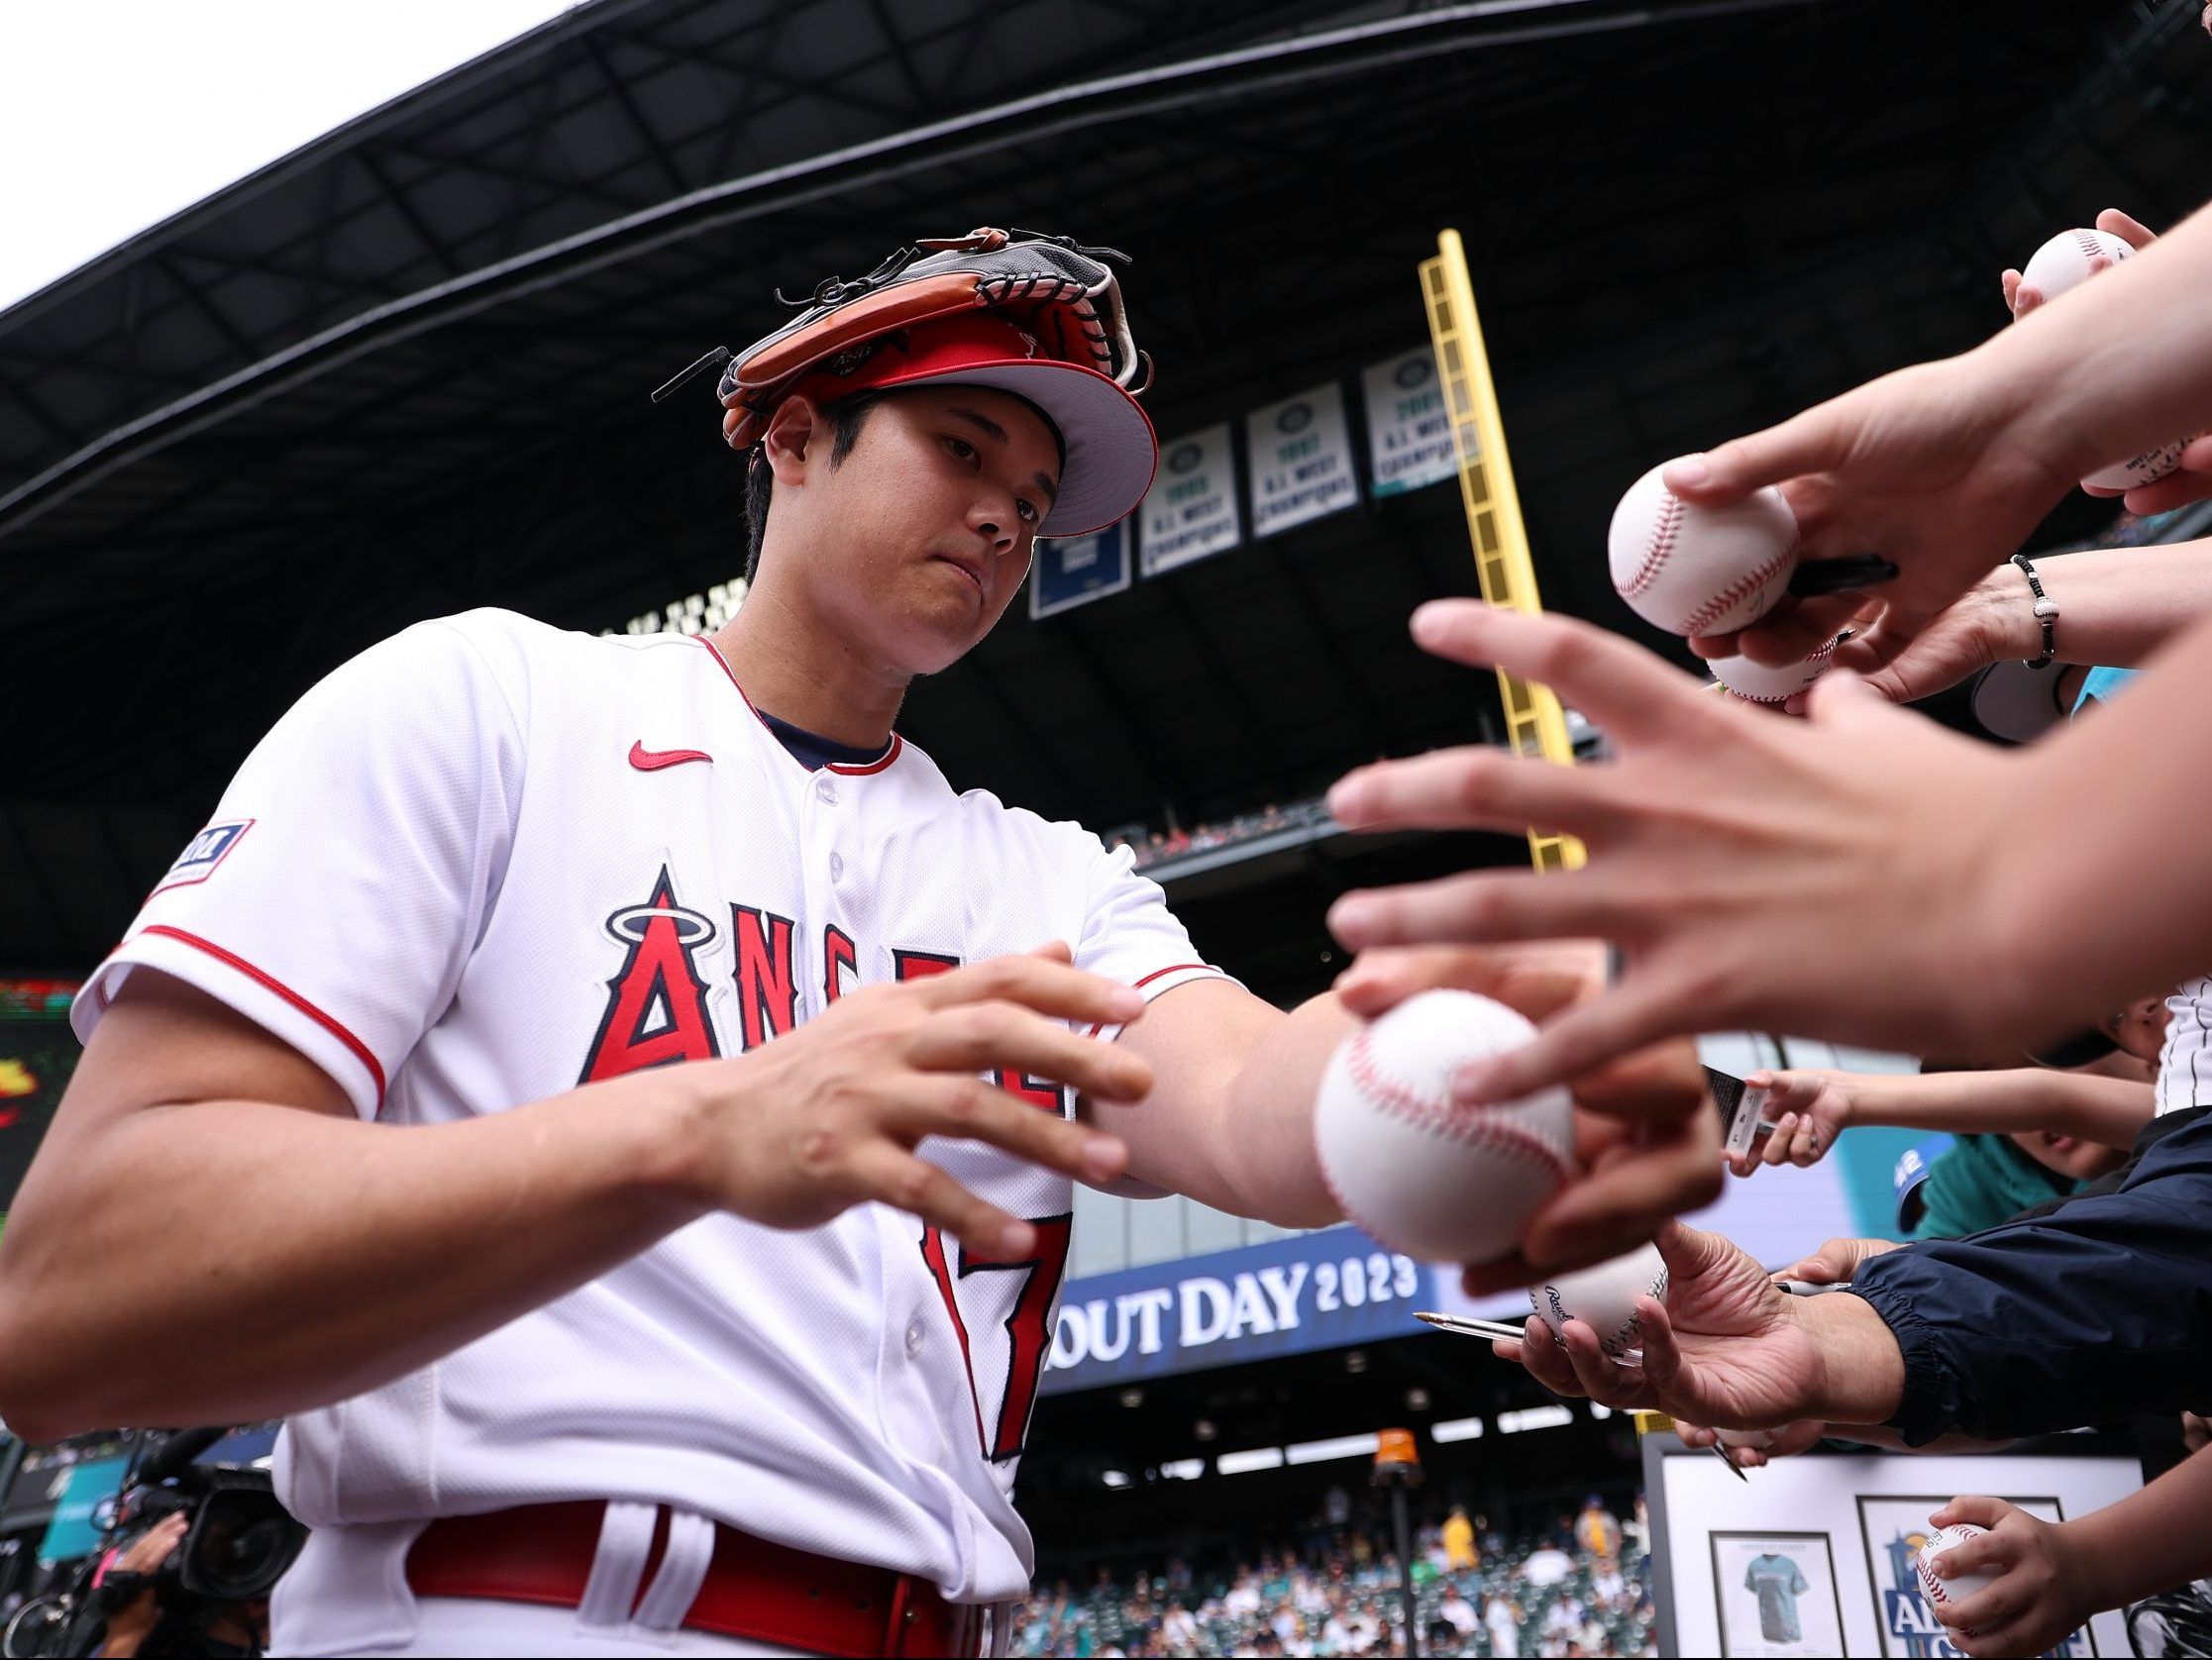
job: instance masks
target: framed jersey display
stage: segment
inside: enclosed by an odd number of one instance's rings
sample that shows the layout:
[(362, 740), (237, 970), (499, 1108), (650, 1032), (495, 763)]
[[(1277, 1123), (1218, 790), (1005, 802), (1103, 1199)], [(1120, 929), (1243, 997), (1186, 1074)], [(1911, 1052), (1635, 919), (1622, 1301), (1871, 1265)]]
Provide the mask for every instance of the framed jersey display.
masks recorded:
[(1773, 1531), (1757, 1533), (1716, 1532), (1709, 1536), (1720, 1626), (1720, 1653), (1727, 1657), (1785, 1657), (1843, 1654), (1843, 1619), (1830, 1539), (1825, 1533)]
[[(1912, 1454), (1829, 1447), (1738, 1473), (1710, 1449), (1687, 1447), (1670, 1431), (1641, 1437), (1659, 1653), (1772, 1657), (1825, 1656), (1949, 1660), (1961, 1653), (1919, 1596), (1913, 1565), (1932, 1513), (1957, 1495), (2002, 1498), (2047, 1520), (2071, 1520), (2107, 1506), (2141, 1488), (2141, 1468), (2132, 1441), (2089, 1432), (2053, 1435), (1988, 1454)], [(2099, 1612), (2054, 1652), (2069, 1657), (2130, 1654), (2124, 1615)]]

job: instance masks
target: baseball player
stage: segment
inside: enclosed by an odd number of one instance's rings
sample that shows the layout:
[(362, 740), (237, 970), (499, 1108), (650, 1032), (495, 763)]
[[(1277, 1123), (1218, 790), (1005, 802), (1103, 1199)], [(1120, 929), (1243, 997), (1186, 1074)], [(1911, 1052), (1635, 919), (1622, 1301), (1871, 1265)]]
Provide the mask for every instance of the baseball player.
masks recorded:
[[(1105, 527), (1136, 508), (1154, 472), (1155, 439), (1132, 390), (1142, 371), (1103, 251), (991, 230), (902, 252), (857, 282), (826, 282), (792, 324), (728, 362), (725, 435), (748, 459), (755, 570), (744, 607), (715, 637), (589, 638), (489, 609), (416, 625), (332, 673), (271, 729), (75, 1005), (87, 1053), (14, 1213), (0, 1260), (0, 1409), (35, 1439), (93, 1422), (287, 1420), (274, 1467), (281, 1497), (315, 1532), (274, 1599), (274, 1646), (287, 1654), (975, 1653), (984, 1609), (1026, 1591), (1032, 1551), (1010, 1499), (1066, 1264), (1073, 1182), (1136, 1182), (1292, 1226), (1336, 1220), (1311, 1146), (1315, 1083), (1352, 1015), (1333, 993), (1284, 1015), (1205, 964), (1151, 882), (1087, 833), (953, 787), (892, 725), (908, 680), (951, 666), (993, 626), (1024, 578), (1034, 538)], [(1657, 1115), (1689, 1123), (1701, 1092), (1693, 1067), (1635, 1087)], [(1709, 1193), (1710, 1133), (1666, 1208)]]

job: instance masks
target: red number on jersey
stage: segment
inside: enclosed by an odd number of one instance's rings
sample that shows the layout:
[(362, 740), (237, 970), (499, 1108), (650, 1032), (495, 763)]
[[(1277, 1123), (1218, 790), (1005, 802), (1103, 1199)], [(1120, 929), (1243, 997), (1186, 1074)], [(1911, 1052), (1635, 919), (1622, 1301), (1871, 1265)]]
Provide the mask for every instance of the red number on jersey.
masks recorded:
[[(1037, 1234), (1036, 1255), (1020, 1260), (998, 1260), (973, 1255), (955, 1244), (959, 1259), (956, 1269), (948, 1260), (947, 1243), (935, 1225), (925, 1227), (921, 1241), (922, 1256), (938, 1286), (959, 1339), (975, 1402), (979, 1440), (985, 1456), (995, 1463), (1020, 1455), (1051, 1336), (1049, 1322), (1064, 1274), (1072, 1224), (1072, 1214), (1029, 1219)], [(976, 1375), (967, 1322), (960, 1309), (959, 1289), (976, 1274), (1016, 1273), (1022, 1275), (1002, 1323), (1008, 1339), (1008, 1360), (1003, 1388), (988, 1431), (981, 1382)], [(991, 1286), (1003, 1296), (1001, 1281)]]

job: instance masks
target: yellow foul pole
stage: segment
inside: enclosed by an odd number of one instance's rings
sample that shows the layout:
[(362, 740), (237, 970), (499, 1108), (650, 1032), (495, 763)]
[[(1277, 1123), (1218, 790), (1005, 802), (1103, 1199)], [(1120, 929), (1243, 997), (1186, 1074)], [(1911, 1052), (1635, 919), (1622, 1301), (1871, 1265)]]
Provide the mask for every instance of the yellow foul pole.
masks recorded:
[[(1447, 228), (1438, 237), (1438, 255), (1420, 265), (1428, 324), (1453, 437), (1462, 496), (1485, 601), (1536, 613), (1541, 606), (1461, 239)], [(1572, 766), (1574, 757), (1561, 706), (1548, 687), (1523, 680), (1502, 671), (1497, 672), (1511, 742), (1518, 752)], [(1530, 830), (1530, 860), (1538, 871), (1576, 868), (1584, 864), (1585, 850), (1574, 837)]]

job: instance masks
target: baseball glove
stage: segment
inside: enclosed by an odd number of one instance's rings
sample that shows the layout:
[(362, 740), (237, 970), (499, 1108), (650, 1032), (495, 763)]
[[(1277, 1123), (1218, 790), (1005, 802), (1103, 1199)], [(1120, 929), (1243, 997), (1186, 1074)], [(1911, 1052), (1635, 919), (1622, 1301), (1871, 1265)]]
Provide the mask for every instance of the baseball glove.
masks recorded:
[(1037, 339), (1045, 355), (1096, 369), (1134, 395), (1150, 380), (1150, 360), (1134, 347), (1114, 273), (1105, 261), (1128, 262), (1116, 250), (1079, 245), (1071, 238), (984, 227), (956, 239), (923, 239), (895, 251), (871, 271), (853, 279), (830, 276), (800, 301), (776, 296), (800, 314), (785, 326), (737, 354), (718, 347), (653, 393), (656, 403), (710, 364), (723, 364), (718, 388), (727, 443), (741, 452), (754, 446), (776, 406), (804, 373), (819, 368), (847, 376), (895, 331), (978, 308), (996, 310)]

